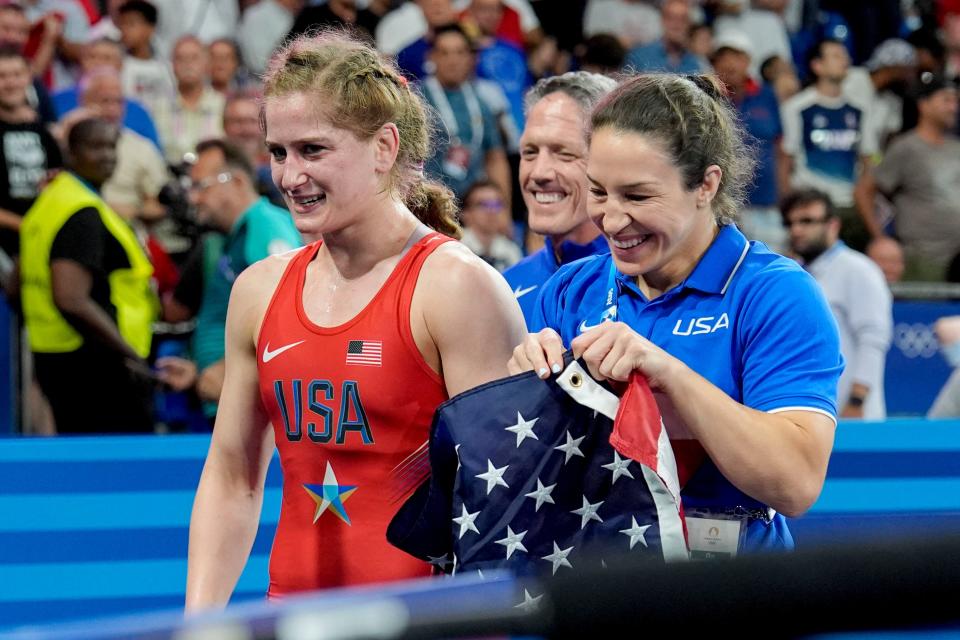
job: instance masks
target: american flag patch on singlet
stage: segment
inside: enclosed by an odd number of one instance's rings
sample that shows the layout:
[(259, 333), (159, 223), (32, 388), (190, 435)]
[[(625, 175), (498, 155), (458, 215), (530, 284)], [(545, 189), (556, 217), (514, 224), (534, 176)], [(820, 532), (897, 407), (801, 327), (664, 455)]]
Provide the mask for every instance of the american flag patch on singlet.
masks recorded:
[(346, 357), (346, 364), (373, 366), (382, 367), (382, 341), (358, 340), (352, 340), (348, 342)]

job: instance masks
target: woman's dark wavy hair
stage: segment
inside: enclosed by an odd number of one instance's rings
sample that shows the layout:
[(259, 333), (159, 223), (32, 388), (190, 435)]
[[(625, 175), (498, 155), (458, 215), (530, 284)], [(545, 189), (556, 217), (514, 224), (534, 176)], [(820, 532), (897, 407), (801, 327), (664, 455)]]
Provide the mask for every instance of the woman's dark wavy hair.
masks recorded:
[(628, 79), (602, 101), (593, 112), (591, 122), (593, 132), (606, 128), (648, 136), (660, 142), (680, 171), (686, 188), (690, 191), (701, 184), (707, 168), (712, 165), (720, 167), (722, 174), (718, 190), (711, 204), (717, 223), (721, 225), (734, 223), (745, 198), (746, 190), (752, 179), (755, 164), (753, 151), (731, 105), (724, 95), (723, 87), (715, 77), (704, 75), (681, 76), (669, 74), (643, 74)]

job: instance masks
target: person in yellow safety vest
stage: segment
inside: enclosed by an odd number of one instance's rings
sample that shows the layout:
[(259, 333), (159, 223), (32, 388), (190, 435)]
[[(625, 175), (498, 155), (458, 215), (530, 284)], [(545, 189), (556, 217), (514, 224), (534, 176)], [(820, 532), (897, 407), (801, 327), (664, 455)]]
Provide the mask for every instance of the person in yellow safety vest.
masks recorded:
[(38, 382), (51, 404), (59, 433), (149, 432), (153, 430), (152, 391), (153, 376), (147, 362), (158, 305), (151, 283), (152, 267), (133, 231), (101, 198), (98, 191), (115, 169), (119, 129), (105, 120), (92, 118), (78, 122), (69, 130), (67, 171), (60, 172), (43, 190), (25, 216), (21, 228), (21, 255), (20, 272), (22, 305)]

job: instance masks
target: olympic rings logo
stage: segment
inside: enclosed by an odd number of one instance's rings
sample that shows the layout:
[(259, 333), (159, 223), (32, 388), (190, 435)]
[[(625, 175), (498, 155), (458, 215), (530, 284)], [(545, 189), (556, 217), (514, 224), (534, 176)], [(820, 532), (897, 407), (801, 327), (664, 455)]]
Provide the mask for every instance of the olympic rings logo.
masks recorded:
[(893, 344), (909, 359), (920, 358), (929, 359), (938, 353), (940, 346), (931, 326), (923, 323), (897, 323), (894, 328)]

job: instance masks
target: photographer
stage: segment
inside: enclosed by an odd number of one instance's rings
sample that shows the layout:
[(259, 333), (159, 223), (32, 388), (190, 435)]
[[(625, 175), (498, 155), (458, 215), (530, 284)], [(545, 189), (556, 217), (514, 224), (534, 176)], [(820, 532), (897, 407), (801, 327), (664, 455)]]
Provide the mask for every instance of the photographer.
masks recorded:
[[(210, 419), (215, 415), (224, 373), (224, 337), (227, 305), (235, 278), (248, 266), (270, 255), (287, 251), (302, 243), (287, 211), (270, 204), (267, 199), (258, 196), (254, 169), (243, 151), (231, 143), (216, 138), (199, 143), (196, 151), (197, 159), (191, 170), (190, 200), (196, 210), (197, 222), (218, 232), (203, 236), (199, 266), (202, 271), (202, 286), (192, 348), (194, 361), (173, 356), (157, 359), (161, 379), (176, 391), (194, 387), (204, 403), (204, 412)], [(192, 306), (187, 300), (178, 300), (185, 309)], [(184, 291), (184, 287), (178, 287), (177, 296)], [(186, 273), (196, 272), (188, 267)], [(167, 303), (168, 313), (173, 305)]]

